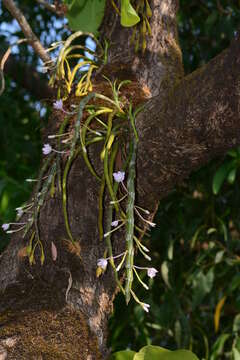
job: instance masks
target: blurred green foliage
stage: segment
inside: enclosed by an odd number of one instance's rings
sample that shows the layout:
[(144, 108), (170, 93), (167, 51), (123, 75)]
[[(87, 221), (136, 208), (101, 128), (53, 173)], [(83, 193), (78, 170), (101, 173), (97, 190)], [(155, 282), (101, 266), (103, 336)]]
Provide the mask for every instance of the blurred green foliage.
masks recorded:
[[(14, 221), (16, 212), (15, 208), (20, 205), (29, 198), (31, 190), (31, 184), (25, 181), (26, 178), (32, 178), (36, 176), (37, 170), (40, 160), (40, 117), (35, 107), (36, 103), (30, 101), (26, 93), (7, 81), (6, 86), (6, 90), (0, 98), (0, 106), (1, 110), (0, 115), (1, 140), (0, 145), (0, 223)], [(5, 245), (8, 237), (1, 231), (0, 240), (0, 252)]]
[[(217, 159), (194, 174), (177, 188), (165, 199), (161, 201), (156, 219), (158, 226), (146, 240), (147, 245), (152, 249), (152, 260), (151, 265), (159, 270), (158, 276), (150, 280), (150, 291), (136, 287), (136, 292), (143, 301), (152, 305), (148, 314), (132, 301), (126, 308), (124, 298), (120, 295), (116, 298), (114, 312), (109, 325), (109, 344), (114, 352), (129, 348), (136, 351), (146, 345), (153, 344), (173, 350), (180, 348), (190, 349), (201, 359), (211, 360), (224, 359), (240, 360), (240, 213), (239, 209), (240, 199), (239, 175), (240, 153), (239, 148), (228, 153), (224, 159)], [(8, 79), (5, 92), (0, 98), (0, 123), (1, 131), (0, 154), (0, 222), (7, 222), (15, 218), (15, 208), (28, 199), (32, 188), (24, 179), (36, 176), (39, 165), (41, 153), (40, 130), (45, 118), (39, 115), (40, 106), (33, 97)], [(183, 51), (186, 72), (190, 72), (203, 64), (228, 46), (240, 24), (240, 0), (180, 0), (179, 25), (180, 40)], [(46, 46), (56, 38), (66, 36), (67, 30), (54, 16), (38, 6), (32, 6), (32, 0), (18, 1), (28, 18), (35, 32), (39, 35)], [(20, 30), (13, 26), (10, 34), (8, 25), (13, 21), (5, 10), (1, 14), (0, 41), (5, 42), (20, 35)], [(21, 61), (38, 65), (36, 56), (24, 45), (20, 50)], [(1, 230), (0, 241), (0, 252), (6, 244), (6, 238)], [(2, 24), (7, 24), (4, 31)], [(139, 260), (139, 265), (146, 266)]]
[(229, 43), (239, 29), (240, 25), (239, 19), (240, 17), (240, 0), (180, 0), (179, 23), (179, 33), (180, 41), (183, 52), (184, 63), (186, 72), (190, 72), (207, 62), (229, 45)]

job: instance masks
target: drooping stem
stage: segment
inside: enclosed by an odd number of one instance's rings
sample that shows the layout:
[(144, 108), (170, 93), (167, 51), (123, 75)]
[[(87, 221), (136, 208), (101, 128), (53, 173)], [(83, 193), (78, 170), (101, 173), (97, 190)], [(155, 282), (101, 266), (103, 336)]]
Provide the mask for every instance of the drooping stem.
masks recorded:
[(98, 115), (103, 114), (110, 111), (104, 110), (98, 110), (89, 116), (82, 127), (80, 134), (80, 138), (82, 150), (83, 157), (88, 168), (92, 175), (97, 178), (97, 180), (101, 181), (100, 177), (96, 174), (96, 172), (93, 167), (88, 157), (88, 155), (86, 147), (86, 133), (89, 126), (92, 120)]
[(67, 207), (67, 179), (70, 168), (73, 160), (78, 152), (76, 149), (77, 143), (79, 139), (80, 133), (80, 129), (82, 116), (84, 108), (89, 100), (95, 96), (95, 93), (91, 93), (87, 96), (80, 102), (79, 107), (78, 114), (75, 126), (73, 138), (71, 144), (70, 154), (66, 163), (63, 175), (62, 188), (62, 197), (63, 211), (65, 223), (66, 230), (71, 241), (73, 243), (75, 242), (72, 236), (68, 218)]
[(105, 177), (103, 173), (100, 189), (99, 194), (99, 207), (98, 222), (99, 236), (100, 242), (103, 238), (103, 233), (104, 235), (103, 226), (103, 205), (104, 199), (105, 181)]
[(60, 164), (61, 160), (60, 148), (61, 144), (61, 139), (60, 137), (63, 133), (68, 123), (69, 119), (67, 116), (66, 116), (60, 127), (58, 134), (59, 136), (57, 144), (57, 151), (58, 149), (57, 157), (57, 161), (56, 159), (57, 165), (57, 175), (58, 189), (61, 194), (62, 189), (61, 176), (61, 168)]
[(111, 199), (114, 203), (115, 208), (118, 213), (119, 211), (119, 207), (117, 202), (116, 201), (116, 195), (114, 192), (111, 179), (109, 175), (109, 158), (108, 153), (111, 148), (111, 146), (109, 149), (108, 142), (111, 135), (112, 126), (112, 122), (113, 118), (116, 113), (116, 111), (113, 111), (113, 112), (109, 114), (108, 121), (108, 127), (104, 149), (104, 171), (106, 182)]
[(70, 227), (68, 218), (67, 205), (67, 179), (70, 167), (75, 156), (73, 155), (70, 160), (69, 162), (69, 158), (64, 169), (63, 177), (62, 182), (62, 201), (63, 211), (65, 226), (67, 233), (72, 243), (74, 243), (75, 242), (72, 235)]
[(128, 201), (126, 215), (127, 215), (126, 236), (126, 241), (127, 253), (125, 265), (126, 271), (125, 294), (126, 301), (127, 305), (131, 296), (131, 291), (133, 279), (134, 243), (134, 214), (135, 192), (135, 180), (136, 172), (135, 168), (136, 164), (137, 140), (134, 135), (133, 140), (133, 149), (132, 156), (129, 163), (129, 169), (127, 183), (128, 197)]
[(58, 13), (55, 5), (51, 4), (50, 5), (47, 1), (43, 0), (36, 0), (36, 2), (37, 2), (41, 5), (43, 6), (48, 10), (56, 14)]

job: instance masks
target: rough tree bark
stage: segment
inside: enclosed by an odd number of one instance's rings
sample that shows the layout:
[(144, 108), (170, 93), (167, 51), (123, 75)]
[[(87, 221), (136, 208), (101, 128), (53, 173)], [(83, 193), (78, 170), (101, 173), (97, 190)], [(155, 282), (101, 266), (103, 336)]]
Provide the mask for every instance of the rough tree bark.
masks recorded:
[[(66, 236), (62, 213), (60, 196), (49, 198), (40, 215), (40, 229), (41, 239), (46, 250), (46, 260), (43, 268), (37, 264), (30, 267), (27, 260), (22, 260), (17, 256), (18, 252), (26, 243), (19, 235), (13, 236), (10, 244), (0, 259), (0, 351), (5, 352), (7, 359), (77, 359), (85, 360), (107, 359), (109, 353), (106, 346), (108, 317), (111, 313), (116, 287), (110, 267), (102, 278), (96, 279), (96, 262), (103, 254), (104, 244), (99, 242), (97, 227), (97, 203), (99, 184), (89, 173), (82, 159), (77, 159), (71, 169), (68, 186), (68, 209), (73, 237), (80, 242), (81, 248), (82, 260), (67, 251), (64, 240)], [(137, 168), (138, 202), (148, 208), (154, 213), (160, 198), (164, 196), (180, 181), (188, 176), (191, 172), (217, 155), (224, 154), (226, 150), (240, 143), (239, 102), (240, 89), (239, 85), (240, 45), (239, 40), (234, 40), (230, 47), (204, 67), (184, 79), (182, 67), (181, 52), (178, 43), (176, 22), (177, 0), (152, 0), (153, 16), (151, 22), (153, 36), (148, 42), (145, 56), (136, 56), (129, 44), (129, 31), (121, 28), (109, 9), (106, 10), (108, 15), (104, 27), (113, 29), (111, 36), (113, 44), (109, 59), (117, 64), (126, 62), (150, 97), (144, 110), (137, 119), (137, 126), (140, 139)], [(49, 253), (52, 240), (58, 248), (58, 259), (54, 264)], [(121, 239), (114, 242), (114, 251), (119, 252), (122, 246)], [(97, 161), (96, 154), (92, 153), (93, 161)]]

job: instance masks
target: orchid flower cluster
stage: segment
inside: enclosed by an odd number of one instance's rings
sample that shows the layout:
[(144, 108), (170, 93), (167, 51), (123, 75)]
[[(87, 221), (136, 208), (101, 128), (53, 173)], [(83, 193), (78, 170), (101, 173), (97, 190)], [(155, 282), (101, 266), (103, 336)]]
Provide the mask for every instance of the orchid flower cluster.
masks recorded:
[[(40, 209), (49, 191), (52, 197), (57, 188), (62, 194), (62, 204), (66, 230), (70, 241), (77, 255), (79, 249), (78, 242), (73, 238), (69, 222), (67, 208), (67, 198), (66, 187), (69, 168), (77, 153), (82, 155), (89, 170), (100, 182), (99, 204), (103, 204), (99, 207), (99, 219), (98, 223), (100, 240), (106, 240), (106, 256), (97, 260), (97, 277), (105, 272), (108, 264), (112, 266), (117, 284), (125, 296), (127, 304), (131, 297), (148, 313), (149, 305), (139, 300), (132, 288), (134, 275), (144, 288), (148, 290), (148, 285), (142, 280), (138, 272), (142, 270), (147, 272), (148, 277), (154, 278), (158, 271), (152, 267), (141, 267), (134, 264), (135, 247), (143, 255), (146, 260), (151, 261), (148, 248), (144, 246), (135, 233), (143, 234), (145, 230), (138, 227), (135, 220), (136, 215), (146, 226), (154, 227), (155, 223), (148, 220), (149, 211), (135, 204), (135, 169), (137, 142), (136, 131), (134, 121), (136, 114), (126, 111), (119, 98), (120, 84), (117, 89), (115, 83), (113, 89), (116, 101), (106, 98), (99, 94), (91, 93), (82, 99), (77, 111), (69, 112), (64, 109), (62, 100), (56, 100), (53, 104), (53, 108), (58, 112), (63, 112), (66, 116), (57, 134), (47, 136), (50, 142), (43, 145), (42, 152), (46, 159), (40, 173), (38, 180), (32, 179), (25, 179), (30, 182), (37, 181), (36, 195), (31, 203), (17, 209), (18, 219), (25, 213), (30, 214), (29, 220), (24, 223), (3, 224), (2, 228), (9, 233), (24, 230), (24, 236), (31, 232), (26, 252), (32, 265), (34, 261), (34, 251), (38, 245), (41, 253), (41, 263), (44, 263), (44, 251), (39, 235), (37, 222)], [(103, 174), (102, 178), (97, 174), (88, 157), (88, 146), (101, 141), (103, 146), (100, 156), (103, 163)], [(133, 135), (126, 134), (129, 143), (127, 147), (129, 153), (125, 160), (125, 170), (114, 171), (114, 162), (123, 140), (122, 138), (123, 128)], [(126, 249), (123, 253), (113, 256), (111, 236), (123, 226), (126, 230)], [(110, 107), (88, 105), (89, 99), (99, 97), (110, 103)], [(125, 288), (119, 280), (118, 273), (125, 265)], [(107, 225), (103, 225), (103, 208), (107, 208)], [(56, 246), (52, 243), (52, 257), (55, 262), (57, 251)], [(60, 162), (65, 163), (63, 175), (57, 180), (61, 167)], [(111, 198), (109, 205), (104, 203), (106, 190)], [(87, 112), (88, 116), (84, 123), (81, 123), (83, 111)], [(69, 125), (72, 118), (77, 116), (73, 130)], [(94, 129), (90, 127), (93, 120), (95, 124)], [(117, 266), (114, 262), (120, 260)], [(14, 227), (10, 231), (10, 226)]]
[[(135, 274), (137, 279), (146, 290), (150, 289), (149, 288), (146, 283), (145, 284), (138, 274), (137, 270), (143, 270), (147, 271), (147, 276), (150, 278), (154, 278), (159, 271), (152, 267), (141, 267), (134, 264), (134, 250), (128, 242), (134, 242), (131, 240), (135, 240), (137, 247), (147, 260), (151, 261), (149, 254), (148, 256), (149, 249), (144, 246), (137, 238), (134, 234), (132, 239), (127, 237), (128, 241), (126, 245), (127, 245), (127, 249), (123, 253), (113, 256), (101, 258), (97, 260), (97, 274), (98, 276), (107, 269), (108, 263), (110, 263), (115, 271), (115, 276), (120, 287), (126, 298), (127, 304), (130, 299), (131, 294), (136, 302), (140, 304), (144, 311), (149, 312), (150, 305), (140, 301), (134, 292), (129, 284), (128, 279), (126, 279), (126, 283), (125, 290), (122, 286), (119, 281), (117, 274), (121, 269), (125, 262), (125, 266), (130, 273), (131, 279), (133, 278), (133, 274)], [(127, 222), (133, 223), (134, 220), (131, 218), (128, 219), (124, 217), (121, 219), (112, 220), (111, 225), (112, 229), (104, 234), (104, 238), (108, 238), (112, 234), (123, 226), (125, 226)], [(117, 201), (119, 203), (128, 196), (133, 197), (133, 194), (129, 194), (128, 188), (124, 184), (125, 175), (124, 171), (113, 172), (113, 177), (116, 184), (121, 184), (122, 188), (126, 193), (121, 199)], [(142, 208), (138, 206), (134, 205), (135, 213), (139, 216), (140, 220), (146, 223), (151, 227), (155, 227), (156, 224), (143, 217), (140, 212), (141, 211), (149, 216), (149, 211)], [(115, 264), (115, 259), (121, 259), (117, 267)], [(130, 262), (127, 262), (127, 256), (130, 251)], [(116, 202), (112, 201), (111, 200), (110, 204), (112, 205)]]
[[(49, 169), (49, 165), (51, 158), (49, 158), (47, 162), (45, 162), (40, 172), (38, 179), (26, 179), (27, 182), (36, 182), (37, 184), (36, 188), (35, 195), (31, 200), (31, 202), (24, 205), (16, 208), (17, 214), (17, 220), (20, 220), (23, 216), (27, 217), (25, 222), (14, 222), (2, 224), (2, 229), (8, 234), (19, 232), (23, 232), (23, 238), (29, 235), (28, 245), (19, 251), (19, 256), (22, 257), (28, 256), (30, 264), (35, 263), (35, 251), (38, 247), (40, 251), (40, 261), (43, 266), (45, 260), (45, 256), (43, 246), (39, 236), (38, 223), (38, 218), (40, 210), (53, 183), (55, 177), (56, 171), (56, 164), (52, 164), (51, 168)], [(43, 176), (48, 169), (49, 171), (47, 176)]]
[[(66, 77), (63, 91), (59, 91), (59, 97), (53, 104), (53, 109), (63, 120), (59, 128), (58, 133), (49, 135), (48, 140), (42, 147), (44, 161), (38, 179), (26, 179), (30, 182), (37, 181), (35, 195), (31, 203), (17, 209), (18, 220), (24, 215), (29, 219), (25, 222), (3, 224), (1, 228), (9, 233), (23, 230), (23, 237), (29, 236), (28, 244), (22, 253), (29, 257), (30, 264), (35, 262), (35, 250), (39, 247), (41, 264), (44, 263), (45, 255), (38, 228), (38, 221), (40, 210), (49, 194), (52, 198), (57, 190), (61, 195), (63, 215), (70, 250), (81, 258), (79, 242), (72, 235), (68, 212), (67, 182), (70, 167), (77, 156), (82, 156), (89, 171), (99, 182), (99, 204), (98, 227), (100, 241), (104, 241), (105, 249), (103, 257), (97, 260), (97, 278), (107, 270), (108, 263), (112, 266), (116, 282), (125, 297), (127, 305), (132, 297), (148, 313), (150, 305), (139, 300), (133, 289), (134, 276), (146, 290), (149, 286), (140, 278), (139, 271), (146, 271), (149, 278), (154, 278), (158, 271), (152, 267), (141, 267), (134, 263), (136, 249), (140, 252), (146, 260), (151, 261), (148, 248), (141, 241), (147, 226), (153, 227), (156, 225), (148, 219), (149, 211), (135, 204), (135, 186), (138, 137), (135, 125), (135, 119), (138, 113), (142, 108), (133, 109), (132, 103), (121, 95), (122, 87), (128, 85), (130, 81), (112, 82), (104, 76), (105, 86), (112, 95), (99, 94), (92, 91), (91, 75), (94, 67), (93, 61), (86, 74), (74, 82), (76, 72), (81, 66), (75, 66), (71, 73), (70, 63), (70, 51), (78, 49), (70, 43), (80, 34), (70, 36), (62, 48), (57, 62), (56, 75), (60, 80), (65, 74), (65, 67), (69, 69)], [(103, 170), (101, 177), (96, 171), (89, 157), (89, 147), (102, 143), (102, 148), (99, 155)], [(125, 251), (114, 256), (112, 235), (124, 227), (125, 231)], [(72, 104), (73, 112), (65, 105), (66, 93), (70, 94), (72, 86), (81, 100)], [(121, 170), (116, 169), (116, 159), (120, 153), (122, 161)], [(52, 243), (52, 258), (55, 262), (57, 258), (57, 247)], [(119, 270), (124, 272), (124, 284), (119, 279)], [(146, 225), (141, 228), (140, 223)], [(53, 84), (55, 78), (51, 78)], [(106, 215), (104, 220), (103, 211)]]

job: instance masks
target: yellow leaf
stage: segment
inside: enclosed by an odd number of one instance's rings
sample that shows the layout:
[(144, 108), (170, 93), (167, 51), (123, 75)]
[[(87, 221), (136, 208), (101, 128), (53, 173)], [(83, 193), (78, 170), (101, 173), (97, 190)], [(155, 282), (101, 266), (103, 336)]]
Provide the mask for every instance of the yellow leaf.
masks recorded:
[(224, 298), (221, 298), (216, 307), (214, 317), (214, 322), (215, 332), (217, 333), (219, 329), (219, 325), (220, 321), (221, 311), (224, 305), (226, 298), (226, 296), (222, 297)]

